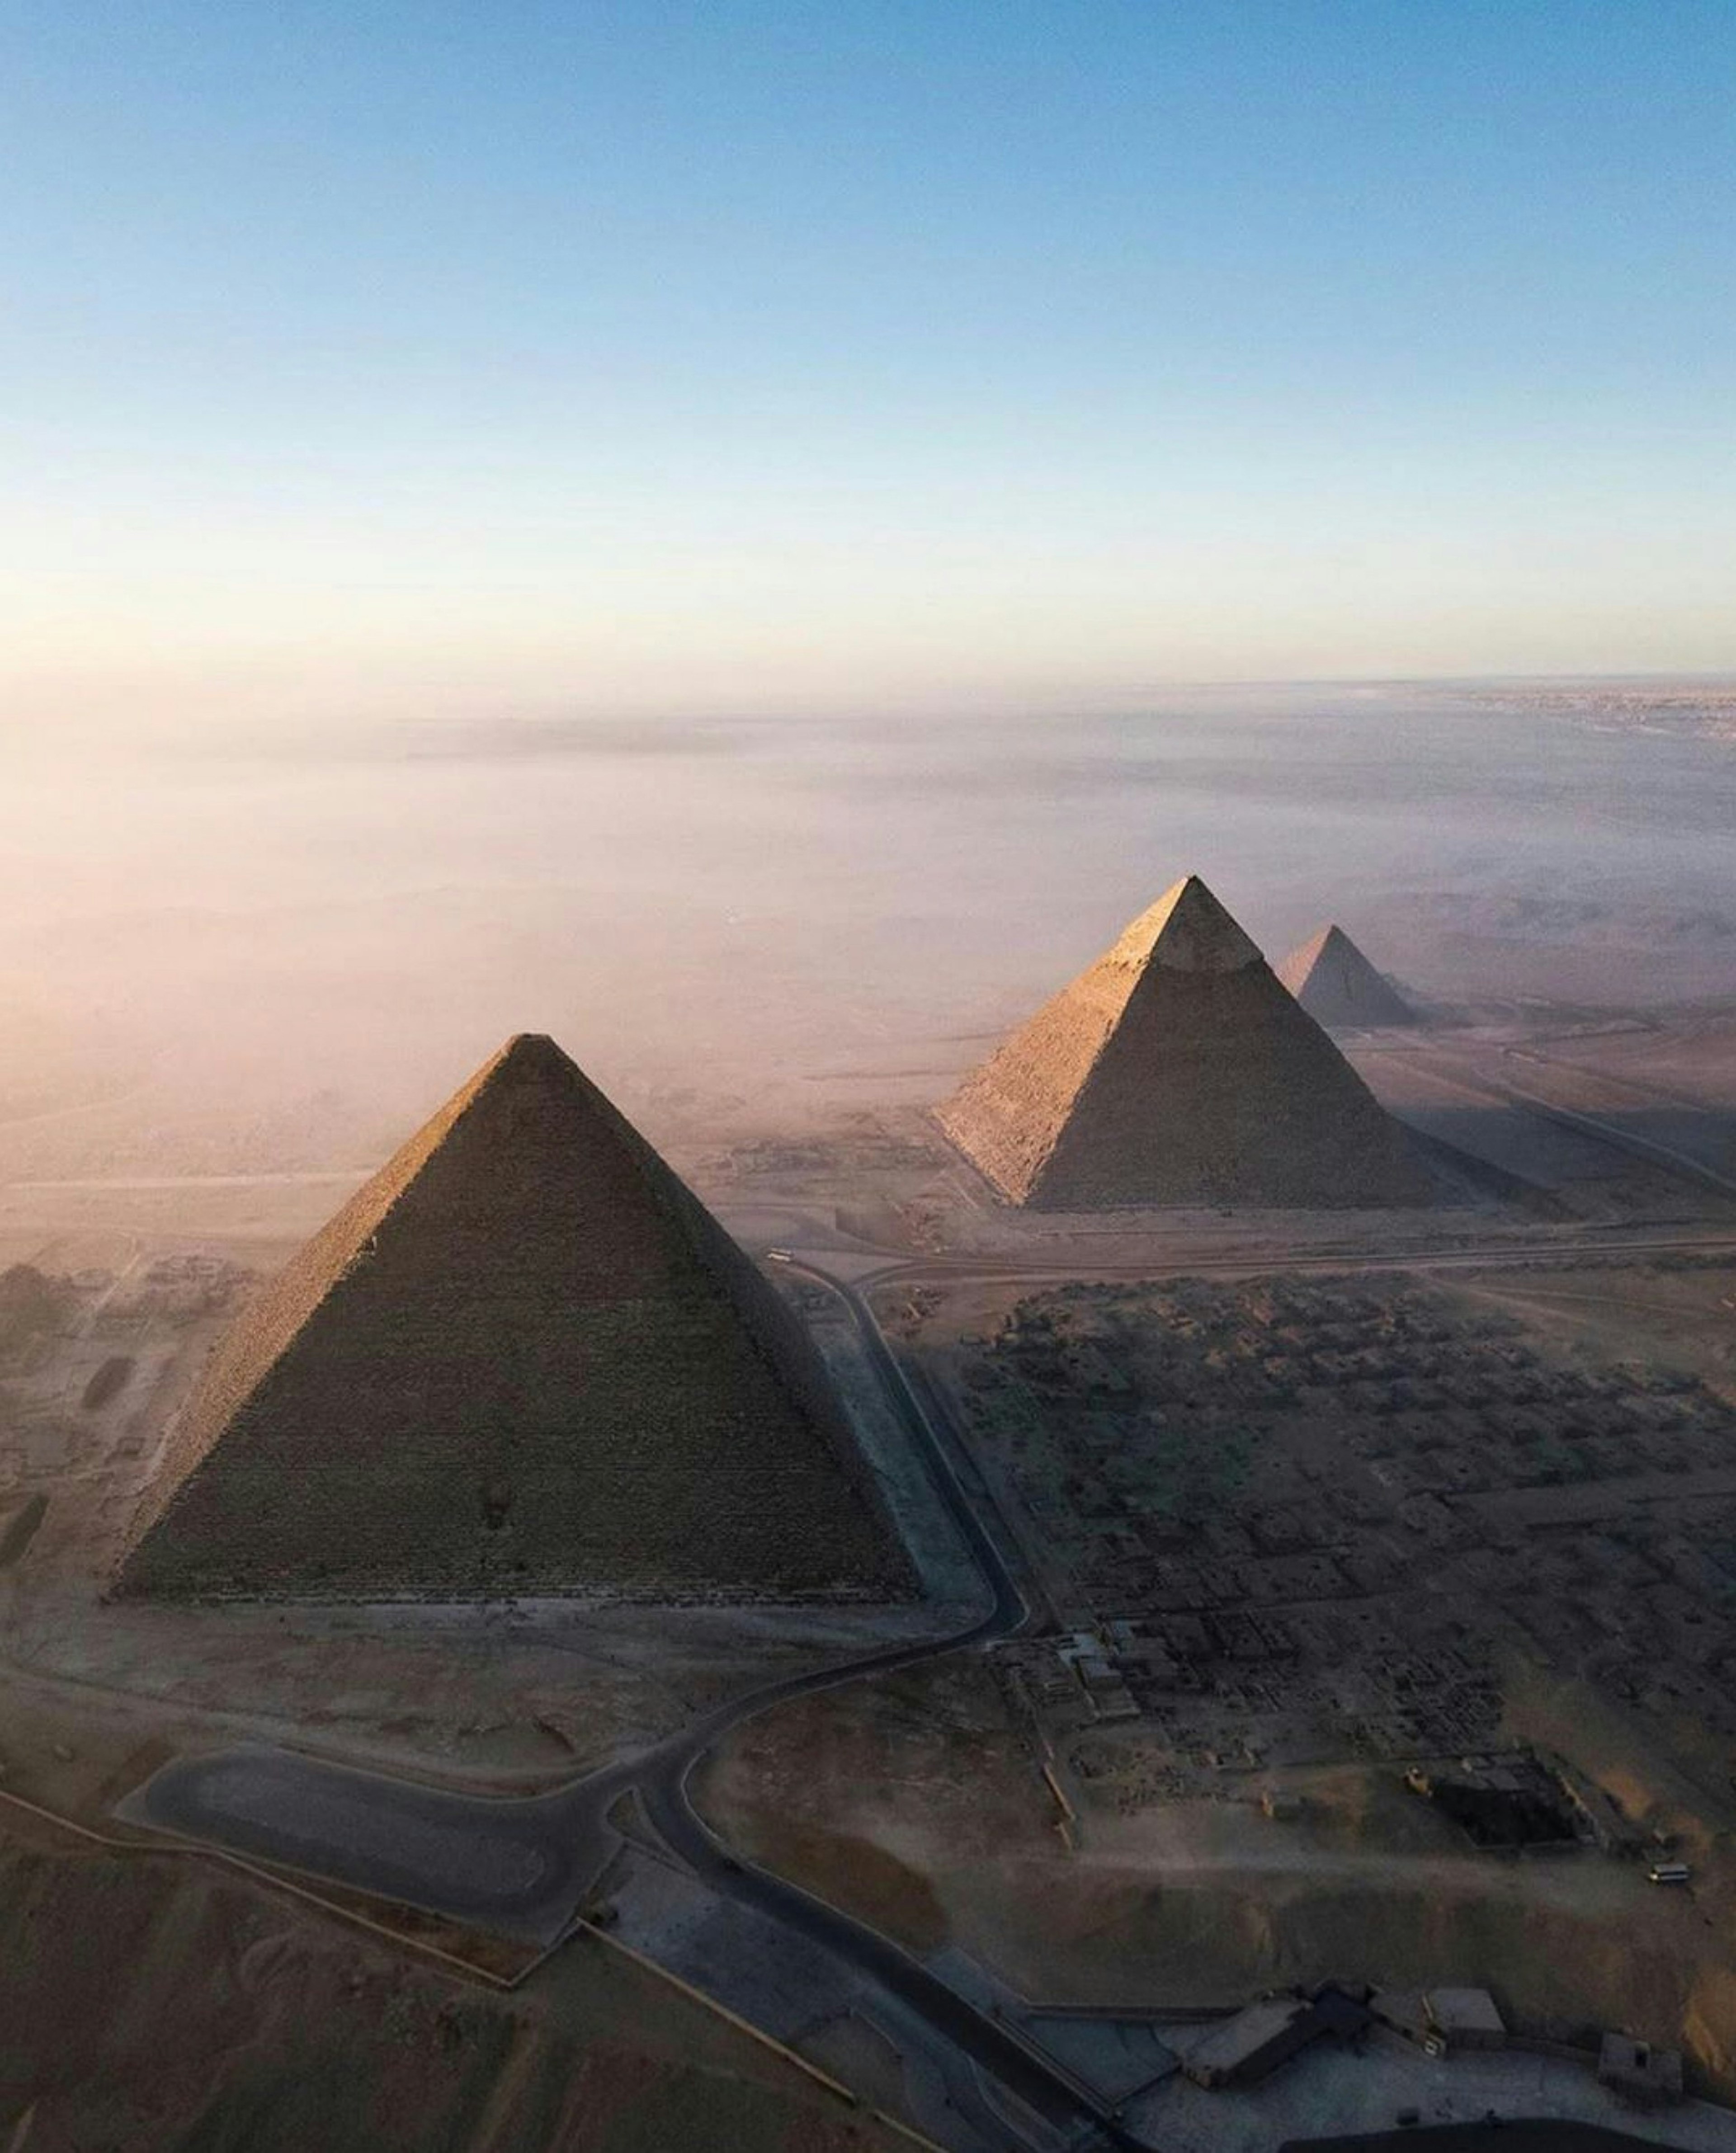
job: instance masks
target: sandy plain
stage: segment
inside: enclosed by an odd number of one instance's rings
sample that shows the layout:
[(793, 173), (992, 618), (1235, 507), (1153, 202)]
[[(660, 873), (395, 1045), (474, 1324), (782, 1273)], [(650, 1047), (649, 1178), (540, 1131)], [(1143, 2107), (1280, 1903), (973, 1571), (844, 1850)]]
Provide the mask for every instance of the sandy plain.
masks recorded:
[[(1399, 713), (1411, 767), (1392, 766), (1390, 708), (1337, 711), (1325, 755), (1306, 699), (1233, 726), (1179, 720), (1160, 750), (1112, 714), (1061, 749), (1034, 730), (1005, 757), (963, 735), (670, 743), (677, 763), (716, 771), (683, 860), (710, 895), (697, 914), (644, 839), (675, 766), (607, 744), (527, 774), (498, 764), (353, 765), (343, 866), (302, 827), (235, 821), (282, 774), (242, 762), (165, 778), (157, 824), (118, 776), (104, 841), (57, 879), (9, 870), (4, 893), (35, 969), (5, 982), (15, 1042), (0, 1081), (0, 1259), (66, 1282), (55, 1318), (0, 1370), (0, 1787), (95, 1828), (168, 1754), (265, 1738), (463, 1788), (533, 1789), (668, 1728), (770, 1670), (822, 1663), (916, 1617), (505, 1604), (479, 1610), (117, 1610), (102, 1601), (107, 1568), (176, 1402), (249, 1279), (281, 1262), (467, 1066), (527, 1022), (556, 1031), (751, 1249), (787, 1248), (868, 1287), (909, 1367), (944, 1391), (957, 1340), (1066, 1281), (1391, 1278), (1515, 1320), (1538, 1354), (1591, 1370), (1631, 1362), (1729, 1392), (1736, 1280), (1736, 924), (1726, 912), (1724, 743), (1550, 711), (1489, 809), (1479, 766), (1509, 735), (1505, 706), (1412, 698)], [(992, 1668), (962, 1658), (794, 1707), (755, 1726), (713, 1764), (704, 1798), (731, 1842), (927, 1952), (958, 1945), (1041, 1997), (1185, 2003), (1317, 1975), (1489, 1979), (1522, 2023), (1641, 2024), (1686, 2047), (1706, 2087), (1736, 2090), (1728, 1751), (1692, 1693), (1667, 1708), (1612, 1693), (1597, 1657), (1515, 1648), (1499, 1668), (1503, 1738), (1568, 1759), (1635, 1819), (1693, 1851), (1693, 1892), (1666, 1896), (1601, 1857), (1492, 1860), (1362, 1758), (1297, 1768), (1306, 1815), (1280, 1825), (1199, 1786), (1125, 1813), (1071, 1779), (1083, 1829), (1069, 1851), (1023, 1725)], [(698, 2143), (715, 2113), (743, 2147), (827, 2144), (838, 2120), (797, 2074), (581, 1948), (505, 2003), (474, 1998), (448, 2073), (441, 1982), (403, 1948), (194, 1860), (99, 1855), (8, 1810), (5, 1853), (46, 1951), (3, 2120), (33, 2116), (28, 2146), (92, 2142), (228, 2143), (305, 2077), (326, 2143), (530, 2145), (561, 2111), (552, 2086), (593, 2059), (602, 2087), (591, 2144)], [(1214, 880), (1272, 952), (1337, 911), (1429, 1014), (1427, 1034), (1347, 1042), (1377, 1095), (1437, 1145), (1443, 1203), (1426, 1214), (1128, 1214), (1029, 1221), (1004, 1209), (935, 1134), (928, 1111), (994, 1039), (1174, 873), (1229, 850), (1261, 869)], [(146, 2110), (150, 2015), (65, 2035), (110, 1925), (171, 1998), (186, 2069), (160, 2110)], [(334, 2090), (364, 2050), (402, 2024), (406, 2067), (364, 2116)], [(457, 827), (481, 832), (467, 879), (440, 879)], [(897, 2078), (834, 2028), (837, 2067)], [(570, 864), (578, 824), (599, 831), (596, 856)], [(875, 851), (895, 811), (900, 855)]]

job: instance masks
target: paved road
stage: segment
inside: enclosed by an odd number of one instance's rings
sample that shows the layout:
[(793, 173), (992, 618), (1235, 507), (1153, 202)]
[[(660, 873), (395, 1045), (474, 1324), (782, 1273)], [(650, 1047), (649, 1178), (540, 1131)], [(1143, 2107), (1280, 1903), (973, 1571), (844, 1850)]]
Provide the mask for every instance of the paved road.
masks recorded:
[(1427, 1250), (1401, 1244), (1387, 1249), (1301, 1253), (1270, 1247), (1219, 1257), (1079, 1261), (1063, 1266), (979, 1256), (899, 1259), (862, 1275), (859, 1286), (1006, 1281), (1038, 1285), (1081, 1280), (1137, 1283), (1183, 1277), (1264, 1275), (1280, 1272), (1348, 1275), (1372, 1273), (1522, 1266), (1530, 1261), (1555, 1265), (1586, 1258), (1688, 1254), (1706, 1255), (1736, 1255), (1736, 1234), (1726, 1231), (1659, 1239), (1625, 1239), (1601, 1227), (1587, 1226), (1550, 1240), (1513, 1240), (1466, 1244), (1448, 1250)]
[[(1611, 1123), (1603, 1117), (1567, 1107), (1517, 1084), (1500, 1087), (1504, 1092), (1552, 1118), (1601, 1138), (1615, 1148), (1662, 1165), (1681, 1177), (1726, 1196), (1736, 1196), (1736, 1180), (1679, 1148)], [(1611, 1087), (1636, 1089), (1646, 1097), (1646, 1087), (1627, 1086), (1625, 1081), (1557, 1057), (1512, 1047), (1504, 1050), (1507, 1060), (1562, 1068), (1595, 1078)]]
[[(715, 1708), (655, 1747), (540, 1798), (471, 1797), (267, 1748), (234, 1748), (169, 1765), (130, 1799), (122, 1814), (140, 1821), (542, 1943), (560, 1937), (618, 1843), (606, 1812), (630, 1788), (669, 1849), (716, 1892), (746, 1906), (838, 1960), (856, 1982), (913, 2011), (932, 2035), (1056, 2126), (1111, 2147), (1135, 2143), (1005, 2026), (973, 2006), (888, 1938), (767, 1871), (733, 1857), (700, 1818), (689, 1790), (697, 1765), (730, 1733), (779, 1703), (1009, 1635), (1029, 1619), (1026, 1596), (964, 1475), (970, 1468), (954, 1430), (937, 1424), (919, 1401), (858, 1293), (812, 1264), (789, 1265), (839, 1296), (849, 1311), (888, 1397), (929, 1463), (936, 1489), (981, 1570), (990, 1605), (970, 1626), (939, 1637), (886, 1647), (828, 1669), (786, 1677)], [(992, 2144), (1016, 2145), (996, 2109), (967, 2084), (957, 2089), (973, 2126)]]
[[(576, 1789), (532, 1799), (493, 1799), (448, 1792), (380, 1774), (339, 1767), (283, 1749), (248, 1746), (181, 1760), (163, 1769), (120, 1806), (121, 1817), (191, 1838), (214, 1840), (235, 1851), (533, 1941), (551, 1942), (567, 1925), (594, 1869), (594, 1836)], [(609, 1791), (594, 1787), (598, 1820), (631, 1774)]]
[[(533, 1941), (548, 1943), (563, 1933), (619, 1842), (606, 1813), (629, 1788), (669, 1847), (716, 1892), (746, 1905), (841, 1960), (860, 1981), (899, 2001), (944, 2042), (1063, 2128), (1098, 2123), (1101, 2143), (1130, 2143), (999, 2023), (979, 2012), (889, 1940), (775, 1876), (733, 1858), (700, 1819), (689, 1790), (697, 1765), (728, 1734), (778, 1703), (1011, 1634), (1030, 1618), (1026, 1596), (985, 1514), (993, 1508), (943, 1409), (931, 1412), (917, 1397), (858, 1288), (809, 1261), (787, 1265), (837, 1295), (848, 1309), (887, 1394), (930, 1467), (934, 1486), (983, 1575), (990, 1605), (970, 1626), (940, 1637), (887, 1647), (826, 1670), (786, 1677), (719, 1707), (658, 1745), (547, 1794), (530, 1799), (472, 1797), (264, 1747), (235, 1748), (170, 1765), (130, 1799), (130, 1818)], [(1090, 1265), (1094, 1275), (1147, 1277), (1172, 1267), (1197, 1273), (1287, 1270), (1439, 1269), (1590, 1252), (1644, 1254), (1736, 1248), (1729, 1234), (1629, 1238), (1585, 1229), (1428, 1251), (1402, 1244), (1385, 1250), (1256, 1251), (1170, 1266), (1150, 1264)], [(979, 1258), (912, 1259), (886, 1251), (890, 1260), (861, 1282), (966, 1276), (1040, 1280), (1078, 1275), (1078, 1265), (1061, 1269)]]

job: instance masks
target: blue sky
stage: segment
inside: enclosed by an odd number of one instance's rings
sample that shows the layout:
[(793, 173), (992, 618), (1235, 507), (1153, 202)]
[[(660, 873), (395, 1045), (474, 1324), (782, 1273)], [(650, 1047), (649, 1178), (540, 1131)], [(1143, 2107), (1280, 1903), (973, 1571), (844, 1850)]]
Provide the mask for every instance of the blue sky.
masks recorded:
[(1736, 668), (1736, 10), (1727, 1), (1078, 0), (780, 4), (181, 4), (2, 0), (0, 590), (15, 709), (350, 706), (428, 696), (608, 708), (1119, 694), (1172, 678)]

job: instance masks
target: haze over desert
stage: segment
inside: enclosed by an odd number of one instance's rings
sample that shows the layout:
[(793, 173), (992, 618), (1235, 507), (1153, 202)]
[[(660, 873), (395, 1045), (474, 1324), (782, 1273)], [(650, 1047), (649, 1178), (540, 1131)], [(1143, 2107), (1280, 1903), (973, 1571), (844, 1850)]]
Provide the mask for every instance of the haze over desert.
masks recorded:
[(649, 1), (241, 8), (20, 0), (2, 11), (0, 529), (0, 2153), (1736, 2153), (1736, 16), (1727, 5), (1399, 1)]

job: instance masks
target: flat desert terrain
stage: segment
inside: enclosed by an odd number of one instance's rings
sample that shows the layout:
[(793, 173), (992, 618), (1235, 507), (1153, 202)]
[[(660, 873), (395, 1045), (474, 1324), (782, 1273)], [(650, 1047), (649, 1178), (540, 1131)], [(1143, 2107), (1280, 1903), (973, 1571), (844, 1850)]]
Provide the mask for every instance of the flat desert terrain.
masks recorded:
[[(965, 1627), (981, 1586), (899, 1434), (845, 1292), (862, 1295), (1016, 1572), (1030, 1616), (990, 1646), (807, 1694), (738, 1727), (699, 1764), (692, 1791), (726, 1846), (874, 1926), (929, 1967), (969, 1966), (1036, 2005), (1210, 2010), (1291, 1981), (1489, 1986), (1516, 2029), (1571, 2044), (1616, 2024), (1683, 2050), (1698, 2092), (1736, 2098), (1736, 914), (1728, 888), (1724, 707), (1486, 688), (1228, 699), (1005, 733), (698, 725), (644, 747), (581, 733), (547, 756), (508, 738), (360, 741), (294, 777), (242, 751), (176, 771), (101, 776), (60, 858), (3, 870), (15, 930), (0, 1109), (0, 1853), (33, 1936), (0, 2119), (34, 2117), (28, 2146), (94, 2142), (532, 2145), (583, 2105), (592, 2144), (787, 2145), (878, 2145), (882, 2125), (593, 1934), (536, 1967), (522, 1941), (149, 1836), (135, 1798), (168, 1764), (252, 1744), (470, 1795), (542, 1796), (671, 1737), (751, 1687)], [(927, 1601), (889, 1608), (644, 1606), (597, 1596), (457, 1606), (153, 1607), (108, 1598), (114, 1560), (183, 1399), (237, 1311), (471, 1066), (529, 1026), (555, 1034), (780, 1282), (829, 1360), (918, 1555)], [(1337, 1042), (1426, 1160), (1433, 1200), (1399, 1210), (1018, 1212), (997, 1199), (933, 1119), (964, 1073), (1176, 874), (1199, 868), (1272, 957), (1339, 918), (1425, 1020)], [(654, 1826), (624, 1809), (589, 1906), (628, 1943), (919, 2131), (950, 2128), (908, 2054), (845, 2008), (803, 2015), (761, 1965), (750, 1980), (678, 1888)], [(150, 2069), (155, 2018), (82, 2018), (94, 1939), (125, 1936), (180, 2032), (173, 2078)], [(357, 2110), (351, 2040), (395, 2060)], [(306, 841), (336, 800), (349, 832), (341, 858)], [(20, 815), (64, 775), (20, 769)], [(1690, 1865), (1688, 1889), (1647, 1883), (1663, 1856)], [(658, 831), (673, 768), (684, 827)]]

